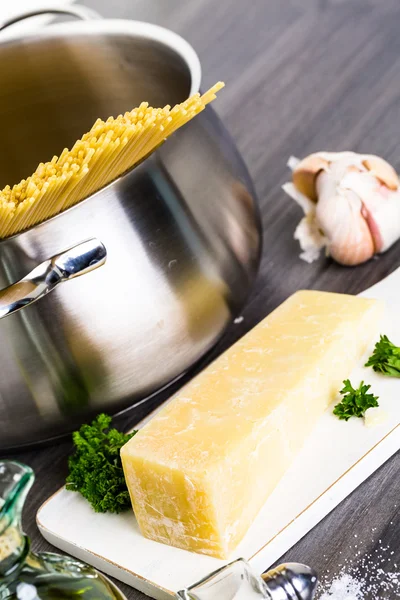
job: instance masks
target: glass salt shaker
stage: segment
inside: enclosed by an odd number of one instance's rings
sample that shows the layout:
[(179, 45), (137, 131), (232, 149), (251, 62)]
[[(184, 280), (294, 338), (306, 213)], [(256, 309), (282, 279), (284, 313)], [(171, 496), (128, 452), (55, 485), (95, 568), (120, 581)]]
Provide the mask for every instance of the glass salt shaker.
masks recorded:
[(31, 552), (29, 538), (23, 533), (21, 523), (21, 514), (26, 497), (34, 479), (33, 471), (27, 466), (14, 461), (0, 460), (0, 600), (81, 600), (127, 600), (113, 583), (91, 567), (79, 561), (59, 554), (45, 552), (37, 553)]
[(309, 600), (313, 600), (318, 580), (315, 572), (308, 566), (296, 563), (287, 563), (269, 571), (260, 576), (254, 573), (249, 564), (243, 559), (239, 559), (219, 569), (200, 581), (177, 593), (179, 600)]

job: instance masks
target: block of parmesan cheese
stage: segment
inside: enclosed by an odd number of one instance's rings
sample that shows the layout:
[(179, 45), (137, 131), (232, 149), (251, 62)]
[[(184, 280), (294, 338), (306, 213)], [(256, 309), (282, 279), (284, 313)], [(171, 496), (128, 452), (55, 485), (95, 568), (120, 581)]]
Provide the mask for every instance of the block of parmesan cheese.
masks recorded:
[[(137, 521), (144, 536), (162, 543), (226, 559), (244, 535), (268, 497), (302, 446), (316, 422), (331, 402), (376, 333), (382, 310), (379, 301), (345, 295), (313, 291), (299, 291), (292, 296), (190, 382), (135, 436), (122, 449), (121, 454), (125, 475)], [(326, 440), (330, 444), (340, 440)]]

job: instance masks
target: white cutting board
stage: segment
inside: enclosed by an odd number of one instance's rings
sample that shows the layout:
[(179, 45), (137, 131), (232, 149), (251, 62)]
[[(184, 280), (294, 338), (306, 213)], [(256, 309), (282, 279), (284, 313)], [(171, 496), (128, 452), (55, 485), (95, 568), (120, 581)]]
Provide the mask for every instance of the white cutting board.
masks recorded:
[[(371, 428), (364, 427), (363, 420), (354, 418), (347, 422), (338, 420), (329, 409), (322, 417), (295, 462), (270, 497), (243, 541), (230, 558), (245, 557), (259, 573), (264, 570), (292, 546), (392, 455), (400, 448), (400, 379), (381, 376), (361, 366), (365, 359), (350, 377), (356, 385), (362, 378), (372, 385), (372, 389), (380, 398), (380, 405), (389, 413), (385, 424)], [(129, 511), (123, 515), (95, 514), (87, 502), (77, 494), (62, 489), (41, 506), (37, 515), (37, 524), (42, 534), (50, 543), (156, 599), (170, 598), (178, 590), (191, 584), (228, 562), (174, 548), (148, 540), (140, 535), (133, 513)], [(396, 343), (400, 345), (400, 268), (396, 272), (361, 295), (386, 300), (387, 310), (381, 331)], [(266, 464), (266, 473), (260, 472), (260, 477), (268, 477)]]

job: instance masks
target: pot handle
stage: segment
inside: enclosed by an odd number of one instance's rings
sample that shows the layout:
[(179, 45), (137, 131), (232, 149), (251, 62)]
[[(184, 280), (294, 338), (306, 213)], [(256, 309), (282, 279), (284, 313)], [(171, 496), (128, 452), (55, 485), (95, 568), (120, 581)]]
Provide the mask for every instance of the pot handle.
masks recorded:
[(70, 5), (72, 6), (64, 7), (57, 6), (51, 7), (39, 8), (25, 11), (4, 21), (0, 21), (0, 31), (1, 31), (12, 25), (25, 19), (44, 14), (60, 14), (74, 16), (83, 20), (88, 20), (101, 19), (102, 17), (95, 11), (87, 7), (79, 5)]
[(59, 284), (85, 274), (105, 264), (107, 254), (105, 246), (98, 239), (94, 238), (80, 243), (65, 251), (41, 263), (22, 279), (0, 291), (0, 319), (9, 315), (35, 302), (56, 288)]

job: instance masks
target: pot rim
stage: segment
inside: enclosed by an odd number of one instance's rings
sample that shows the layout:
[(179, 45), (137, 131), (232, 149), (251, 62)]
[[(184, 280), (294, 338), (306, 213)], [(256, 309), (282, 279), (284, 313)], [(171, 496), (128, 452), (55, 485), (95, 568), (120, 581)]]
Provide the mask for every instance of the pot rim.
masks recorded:
[(3, 39), (0, 31), (0, 47), (9, 43), (14, 43), (19, 40), (25, 42), (31, 39), (39, 39), (46, 36), (46, 32), (50, 35), (71, 36), (84, 32), (91, 33), (124, 33), (136, 37), (153, 40), (166, 46), (177, 53), (187, 65), (191, 79), (189, 96), (199, 92), (202, 76), (200, 59), (191, 44), (178, 34), (168, 29), (155, 24), (140, 21), (124, 19), (101, 19), (96, 20), (78, 21), (50, 24), (24, 33), (20, 32), (13, 35), (11, 29)]
[[(20, 41), (25, 42), (31, 39), (38, 39), (45, 37), (47, 32), (51, 36), (74, 36), (86, 31), (88, 33), (122, 33), (141, 38), (153, 40), (166, 46), (180, 56), (187, 65), (191, 77), (189, 97), (200, 90), (201, 76), (201, 64), (198, 56), (193, 47), (181, 36), (166, 28), (154, 24), (138, 21), (122, 19), (100, 19), (96, 20), (78, 21), (51, 24), (25, 33), (20, 32), (13, 35), (8, 35), (2, 40), (2, 32), (0, 32), (0, 46)], [(0, 239), (0, 246), (4, 243), (23, 235), (56, 219), (77, 208), (127, 176), (149, 158), (149, 154), (137, 164), (133, 165), (130, 169), (92, 194), (83, 199), (77, 204), (45, 220), (3, 239)]]

